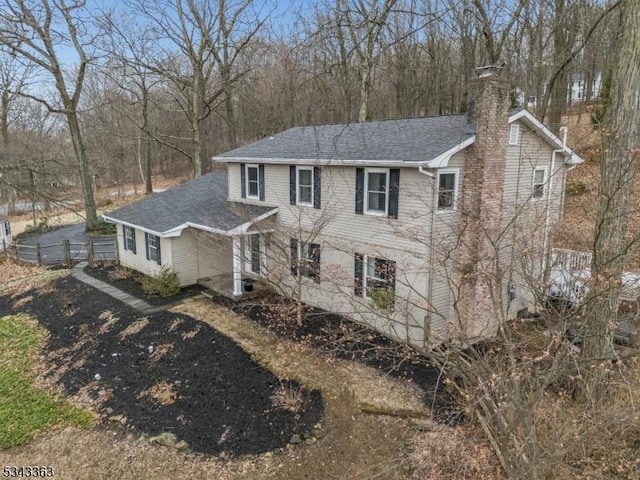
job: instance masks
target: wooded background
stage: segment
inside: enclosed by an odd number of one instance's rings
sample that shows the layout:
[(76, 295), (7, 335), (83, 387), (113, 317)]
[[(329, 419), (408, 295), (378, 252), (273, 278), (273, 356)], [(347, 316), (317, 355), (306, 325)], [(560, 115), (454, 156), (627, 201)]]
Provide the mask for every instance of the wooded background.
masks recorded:
[[(15, 197), (37, 201), (45, 205), (83, 190), (88, 225), (93, 223), (94, 197), (107, 187), (130, 188), (132, 181), (145, 182), (150, 193), (152, 175), (177, 176), (199, 175), (211, 168), (211, 156), (293, 126), (461, 113), (466, 111), (469, 81), (478, 66), (497, 63), (508, 68), (513, 88), (513, 106), (524, 104), (556, 132), (568, 107), (583, 108), (606, 95), (612, 54), (619, 24), (618, 2), (593, 0), (319, 0), (278, 4), (265, 0), (127, 0), (109, 8), (80, 0), (0, 0), (0, 167), (1, 200), (12, 208)], [(582, 99), (570, 98), (579, 81)]]

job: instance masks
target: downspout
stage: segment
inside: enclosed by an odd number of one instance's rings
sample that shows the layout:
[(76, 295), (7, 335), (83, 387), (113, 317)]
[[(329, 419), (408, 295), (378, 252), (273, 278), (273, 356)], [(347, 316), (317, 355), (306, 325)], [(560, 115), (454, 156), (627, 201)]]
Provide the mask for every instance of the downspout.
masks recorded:
[(548, 271), (550, 258), (548, 249), (549, 243), (549, 232), (551, 221), (551, 200), (555, 162), (555, 158), (556, 154), (566, 152), (566, 145), (568, 129), (565, 125), (558, 130), (562, 133), (562, 149), (557, 149), (552, 151), (551, 162), (550, 167), (546, 207), (545, 230), (543, 244), (545, 278)]
[[(425, 328), (423, 330), (424, 334), (423, 343), (425, 347), (429, 339), (431, 331), (431, 326), (433, 314), (432, 302), (433, 294), (433, 279), (434, 275), (433, 262), (433, 248), (435, 213), (435, 205), (433, 205), (431, 209), (431, 217), (429, 233), (429, 256), (428, 277), (429, 284), (427, 294), (427, 303), (429, 322), (429, 329)], [(419, 172), (427, 176), (435, 181), (436, 176), (433, 172), (427, 171), (423, 165), (419, 165)], [(431, 197), (433, 201), (433, 194)]]

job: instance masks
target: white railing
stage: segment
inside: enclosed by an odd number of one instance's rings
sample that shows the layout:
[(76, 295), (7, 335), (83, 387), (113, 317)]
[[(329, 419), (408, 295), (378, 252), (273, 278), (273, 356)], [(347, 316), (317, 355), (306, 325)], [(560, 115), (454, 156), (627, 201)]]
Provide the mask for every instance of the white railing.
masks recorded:
[(571, 272), (586, 271), (590, 271), (592, 263), (592, 253), (565, 249), (554, 248), (552, 251), (552, 259), (551, 268), (556, 268)]

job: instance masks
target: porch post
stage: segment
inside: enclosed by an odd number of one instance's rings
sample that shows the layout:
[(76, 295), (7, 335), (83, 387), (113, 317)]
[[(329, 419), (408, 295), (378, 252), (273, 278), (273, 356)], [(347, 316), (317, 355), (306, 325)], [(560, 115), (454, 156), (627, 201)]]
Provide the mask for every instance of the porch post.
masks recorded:
[(241, 255), (240, 236), (232, 236), (233, 246), (233, 295), (238, 296), (242, 295), (241, 272)]

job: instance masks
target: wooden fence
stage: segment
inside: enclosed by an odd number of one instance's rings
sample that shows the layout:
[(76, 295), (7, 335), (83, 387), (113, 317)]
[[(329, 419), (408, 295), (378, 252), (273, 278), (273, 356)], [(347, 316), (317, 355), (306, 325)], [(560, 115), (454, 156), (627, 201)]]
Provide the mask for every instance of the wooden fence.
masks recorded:
[(39, 243), (35, 245), (17, 244), (18, 243), (6, 244), (3, 241), (3, 251), (5, 255), (18, 260), (45, 265), (58, 265), (63, 264), (69, 266), (81, 261), (107, 261), (118, 260), (117, 253), (117, 244), (115, 239), (90, 239), (87, 243), (72, 242), (66, 239), (61, 243), (44, 245)]

